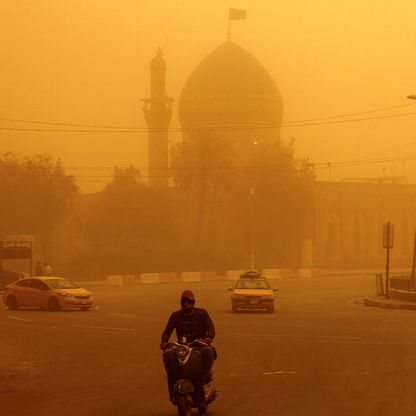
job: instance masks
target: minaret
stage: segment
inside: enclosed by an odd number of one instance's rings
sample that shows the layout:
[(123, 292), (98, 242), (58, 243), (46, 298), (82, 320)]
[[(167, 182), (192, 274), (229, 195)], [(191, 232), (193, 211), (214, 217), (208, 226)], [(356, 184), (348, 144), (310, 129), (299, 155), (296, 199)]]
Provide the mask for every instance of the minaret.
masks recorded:
[(166, 94), (166, 63), (163, 57), (163, 50), (159, 48), (155, 57), (151, 62), (150, 66), (151, 72), (151, 99), (143, 99), (144, 105), (143, 112), (144, 110), (145, 119), (149, 129), (148, 134), (148, 151), (149, 183), (149, 187), (168, 187), (169, 162), (168, 143), (168, 128), (171, 120), (172, 106), (173, 98), (168, 98)]

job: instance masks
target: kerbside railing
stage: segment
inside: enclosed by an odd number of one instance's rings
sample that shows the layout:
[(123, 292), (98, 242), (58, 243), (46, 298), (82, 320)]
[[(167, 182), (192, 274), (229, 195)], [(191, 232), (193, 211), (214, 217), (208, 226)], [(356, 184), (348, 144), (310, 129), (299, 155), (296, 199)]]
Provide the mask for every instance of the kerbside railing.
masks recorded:
[(402, 275), (398, 276), (391, 276), (390, 279), (390, 289), (397, 290), (399, 290), (411, 292), (416, 292), (416, 279), (409, 275)]

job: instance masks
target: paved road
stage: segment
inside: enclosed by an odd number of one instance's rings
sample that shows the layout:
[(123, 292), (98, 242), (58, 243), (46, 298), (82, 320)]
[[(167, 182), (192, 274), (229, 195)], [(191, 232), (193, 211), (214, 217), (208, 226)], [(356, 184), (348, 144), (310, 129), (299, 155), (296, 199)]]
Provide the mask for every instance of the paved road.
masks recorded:
[(100, 306), (99, 310), (86, 312), (49, 312), (32, 310), (0, 311), (0, 413), (9, 416), (55, 416), (175, 416), (175, 408), (168, 402), (161, 354), (158, 349), (160, 333), (171, 311), (177, 307), (180, 291), (190, 287), (195, 291), (198, 305), (208, 308), (217, 328), (216, 346), (220, 354), (215, 367), (215, 381), (221, 395), (208, 411), (211, 416), (255, 416), (352, 415), (357, 416), (414, 415), (416, 407), (416, 312), (363, 307), (355, 301), (375, 292), (374, 279), (367, 276), (343, 277), (275, 281), (279, 291), (277, 312), (273, 314), (231, 314), (227, 282), (141, 286), (122, 288), (95, 287), (94, 292)]

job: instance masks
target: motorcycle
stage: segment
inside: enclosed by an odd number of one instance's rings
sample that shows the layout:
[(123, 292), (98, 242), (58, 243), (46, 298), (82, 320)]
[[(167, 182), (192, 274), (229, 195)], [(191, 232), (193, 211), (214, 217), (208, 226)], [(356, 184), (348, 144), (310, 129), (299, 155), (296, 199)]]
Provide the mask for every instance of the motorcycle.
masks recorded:
[(202, 366), (201, 353), (200, 355), (201, 347), (207, 347), (208, 345), (200, 340), (196, 340), (188, 344), (184, 343), (180, 344), (175, 342), (170, 342), (163, 354), (166, 368), (168, 372), (168, 378), (171, 377), (173, 386), (169, 386), (171, 389), (171, 397), (172, 403), (178, 408), (178, 416), (191, 416), (192, 408), (197, 408), (200, 415), (205, 414), (208, 409), (208, 405), (215, 400), (217, 393), (213, 386), (211, 377), (207, 380), (201, 380)]

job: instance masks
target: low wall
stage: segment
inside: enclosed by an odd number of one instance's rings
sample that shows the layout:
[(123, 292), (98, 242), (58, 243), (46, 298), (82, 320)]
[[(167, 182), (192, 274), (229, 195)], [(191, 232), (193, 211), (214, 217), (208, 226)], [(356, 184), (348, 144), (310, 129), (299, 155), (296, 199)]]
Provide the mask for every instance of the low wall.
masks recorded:
[(172, 272), (167, 272), (163, 273), (159, 273), (160, 284), (161, 283), (172, 283), (181, 282), (180, 276), (177, 275), (179, 274)]
[(228, 270), (226, 274), (227, 280), (238, 280), (241, 274), (242, 274), (247, 271), (245, 270)]
[(111, 286), (121, 286), (132, 285), (136, 283), (136, 281), (134, 275), (109, 275), (111, 276), (107, 276), (107, 284)]
[(210, 281), (214, 281), (218, 280), (216, 272), (210, 271), (204, 271), (202, 272), (182, 272), (181, 275), (180, 280), (183, 282), (193, 282)]
[(166, 272), (162, 273), (141, 273), (140, 275), (140, 279), (139, 279), (142, 284), (148, 284), (169, 283), (175, 283), (181, 281), (177, 274), (173, 272)]

